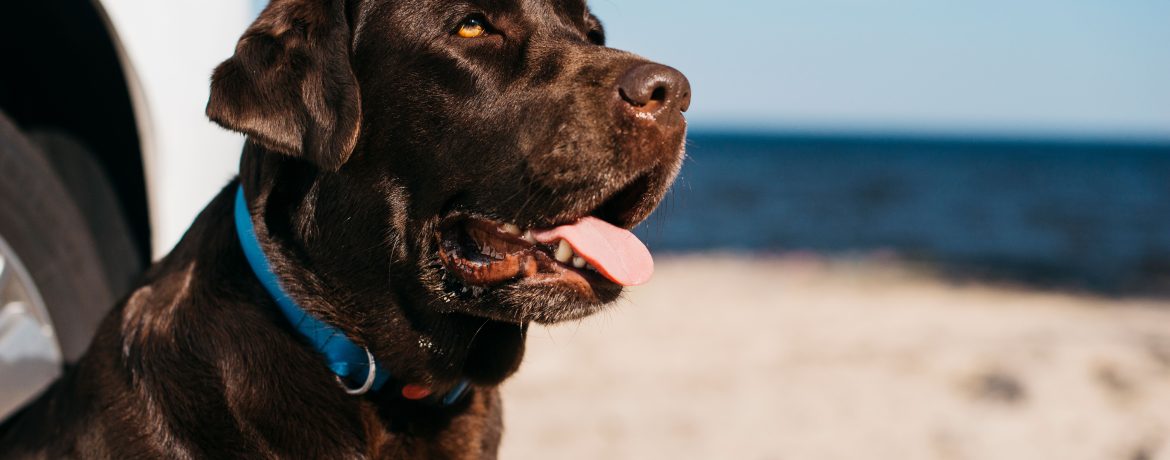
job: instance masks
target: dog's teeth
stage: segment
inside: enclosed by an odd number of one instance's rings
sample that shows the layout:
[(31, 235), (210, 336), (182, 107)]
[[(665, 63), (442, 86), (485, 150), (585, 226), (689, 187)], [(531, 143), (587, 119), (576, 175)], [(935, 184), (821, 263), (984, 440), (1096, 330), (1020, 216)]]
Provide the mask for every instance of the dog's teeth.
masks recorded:
[(522, 239), (527, 242), (531, 244), (535, 244), (538, 242), (537, 241), (534, 236), (532, 236), (531, 230), (527, 230), (523, 232)]
[(581, 268), (585, 267), (586, 263), (586, 262), (582, 257), (576, 256), (572, 258), (572, 265), (576, 268)]
[(519, 226), (509, 223), (505, 223), (500, 226), (500, 230), (505, 233), (518, 236), (521, 235), (522, 232)]
[(572, 249), (570, 245), (564, 240), (560, 240), (560, 241), (555, 253), (555, 259), (562, 263), (568, 263), (572, 258), (574, 254)]

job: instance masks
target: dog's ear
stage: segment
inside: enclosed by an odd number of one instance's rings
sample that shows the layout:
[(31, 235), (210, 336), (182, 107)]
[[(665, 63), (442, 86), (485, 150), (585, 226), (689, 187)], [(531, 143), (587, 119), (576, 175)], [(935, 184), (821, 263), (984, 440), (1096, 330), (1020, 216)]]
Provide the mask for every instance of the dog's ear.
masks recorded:
[(350, 34), (343, 0), (273, 0), (239, 40), (234, 56), (217, 66), (212, 77), (210, 98), (206, 110), (207, 116), (223, 127), (249, 135), (251, 140), (280, 153), (304, 158), (323, 169), (335, 171), (349, 158), (358, 137), (361, 115), (359, 89), (350, 64)]

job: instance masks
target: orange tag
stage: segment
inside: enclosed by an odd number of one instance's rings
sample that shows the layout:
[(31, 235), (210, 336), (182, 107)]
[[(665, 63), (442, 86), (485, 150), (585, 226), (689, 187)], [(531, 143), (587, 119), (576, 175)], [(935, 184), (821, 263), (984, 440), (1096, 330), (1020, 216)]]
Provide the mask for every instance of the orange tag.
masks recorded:
[(411, 400), (420, 400), (430, 396), (432, 392), (430, 389), (418, 385), (410, 384), (406, 384), (402, 389), (401, 393), (404, 398)]

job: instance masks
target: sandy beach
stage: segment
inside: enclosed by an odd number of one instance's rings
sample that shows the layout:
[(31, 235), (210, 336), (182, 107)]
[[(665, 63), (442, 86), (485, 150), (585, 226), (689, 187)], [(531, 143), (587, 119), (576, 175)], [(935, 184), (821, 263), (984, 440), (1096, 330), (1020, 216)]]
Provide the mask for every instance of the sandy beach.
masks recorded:
[(504, 385), (506, 427), (501, 459), (1115, 459), (1170, 459), (1170, 302), (1155, 299), (1113, 298), (948, 280), (902, 264), (882, 260), (832, 261), (811, 257), (757, 259), (714, 255), (660, 258), (653, 282), (634, 289), (614, 308), (580, 322), (530, 330), (527, 357), (518, 375)]

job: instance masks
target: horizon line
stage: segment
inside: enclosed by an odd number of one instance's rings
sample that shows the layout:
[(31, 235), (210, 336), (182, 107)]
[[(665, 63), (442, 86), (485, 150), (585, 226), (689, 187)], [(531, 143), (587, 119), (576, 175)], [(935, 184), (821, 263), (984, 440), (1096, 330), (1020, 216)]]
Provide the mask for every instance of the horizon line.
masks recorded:
[(1098, 144), (1128, 145), (1170, 148), (1170, 134), (1081, 132), (1077, 133), (1055, 130), (936, 129), (929, 128), (879, 127), (845, 127), (758, 126), (714, 123), (696, 123), (688, 127), (688, 135), (713, 136), (778, 137), (820, 139), (876, 139), (899, 140), (1028, 143)]

